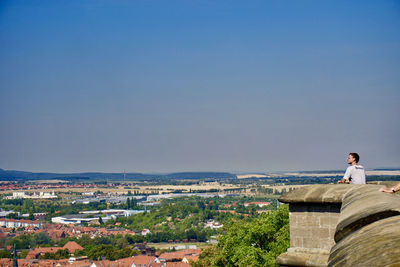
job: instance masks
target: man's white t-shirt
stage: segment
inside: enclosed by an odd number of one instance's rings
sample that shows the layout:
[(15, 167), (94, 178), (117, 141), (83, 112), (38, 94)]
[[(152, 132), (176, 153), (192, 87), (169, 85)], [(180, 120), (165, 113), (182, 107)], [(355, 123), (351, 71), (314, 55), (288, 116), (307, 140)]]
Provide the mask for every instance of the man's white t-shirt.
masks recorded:
[(353, 165), (348, 167), (343, 178), (350, 181), (350, 184), (366, 184), (365, 171), (363, 166), (359, 165)]

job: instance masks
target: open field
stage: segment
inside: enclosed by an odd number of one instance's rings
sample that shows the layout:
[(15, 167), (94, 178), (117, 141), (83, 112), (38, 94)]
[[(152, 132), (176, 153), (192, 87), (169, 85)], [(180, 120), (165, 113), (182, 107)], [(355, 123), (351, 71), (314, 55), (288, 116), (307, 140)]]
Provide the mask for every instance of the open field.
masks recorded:
[(28, 180), (27, 183), (45, 184), (58, 183), (70, 183), (70, 181), (66, 180), (54, 179), (50, 179), (52, 180)]
[[(140, 183), (140, 186), (134, 182), (130, 184), (122, 186), (111, 186), (99, 185), (95, 187), (76, 188), (72, 187), (63, 187), (51, 188), (53, 185), (43, 185), (43, 188), (32, 188), (17, 190), (6, 189), (6, 190), (0, 192), (0, 194), (9, 195), (16, 191), (24, 191), (28, 193), (39, 192), (54, 192), (58, 194), (81, 194), (85, 192), (95, 192), (100, 191), (103, 193), (109, 193), (115, 195), (124, 195), (129, 193), (148, 194), (156, 194), (180, 192), (184, 193), (195, 192), (199, 192), (216, 191), (220, 193), (235, 192), (235, 189), (240, 189), (236, 191), (247, 195), (255, 195), (255, 189), (259, 186), (276, 190), (280, 193), (284, 188), (287, 192), (291, 188), (298, 188), (306, 185), (281, 185), (268, 185), (250, 180), (246, 180), (246, 178), (255, 177), (255, 175), (264, 176), (260, 174), (249, 174), (244, 174), (236, 181), (241, 181), (237, 184), (220, 182), (201, 182), (189, 185), (153, 185)], [(290, 172), (273, 175), (275, 176), (284, 178), (282, 183), (286, 182), (285, 176), (290, 177), (311, 178), (330, 177), (339, 179), (344, 175), (344, 171), (342, 172)], [(374, 170), (370, 171), (366, 171), (367, 178), (370, 176), (400, 176), (400, 170)], [(48, 180), (41, 180), (40, 183), (49, 182)], [(51, 180), (59, 182), (62, 180)]]
[[(18, 191), (33, 192), (56, 192), (66, 193), (70, 192), (75, 193), (79, 193), (101, 191), (104, 193), (122, 194), (126, 194), (129, 192), (138, 191), (141, 193), (151, 193), (155, 191), (161, 193), (165, 192), (166, 193), (178, 190), (183, 190), (189, 192), (191, 189), (192, 191), (199, 190), (209, 190), (214, 189), (222, 191), (225, 189), (235, 189), (240, 188), (236, 185), (212, 183), (214, 184), (188, 185), (168, 185), (146, 186), (138, 186), (134, 185), (130, 186), (104, 187), (82, 188), (54, 188), (34, 189), (20, 190)], [(7, 190), (0, 192), (0, 194), (10, 194), (17, 190)]]
[(284, 188), (287, 192), (290, 188), (296, 189), (295, 188), (305, 187), (303, 186), (309, 186), (307, 185), (282, 185), (274, 186), (266, 185), (262, 185), (262, 187), (266, 188), (270, 188), (274, 190), (282, 191)]
[[(124, 186), (112, 187), (104, 187), (82, 188), (54, 188), (34, 189), (18, 190), (19, 191), (23, 191), (27, 193), (40, 192), (53, 192), (53, 191), (57, 194), (69, 194), (73, 193), (77, 194), (81, 194), (85, 192), (95, 192), (100, 191), (104, 193), (109, 193), (117, 195), (129, 194), (127, 193), (129, 192), (133, 193), (135, 191), (142, 193), (147, 193), (151, 194), (156, 193), (170, 193), (178, 190), (182, 190), (185, 193), (192, 191), (193, 193), (197, 190), (218, 190), (219, 193), (225, 193), (227, 192), (222, 190), (237, 189), (245, 187), (240, 193), (245, 194), (254, 195), (250, 190), (256, 186), (250, 184), (245, 186), (239, 187), (237, 185), (227, 184), (206, 184), (204, 185), (179, 185), (145, 186), (132, 186), (128, 187)], [(283, 189), (289, 190), (289, 188), (297, 188), (305, 185), (278, 185), (276, 186), (262, 185), (263, 187), (268, 188), (275, 190), (281, 191)], [(7, 195), (11, 194), (17, 190), (7, 190), (3, 191), (0, 191), (0, 194)]]

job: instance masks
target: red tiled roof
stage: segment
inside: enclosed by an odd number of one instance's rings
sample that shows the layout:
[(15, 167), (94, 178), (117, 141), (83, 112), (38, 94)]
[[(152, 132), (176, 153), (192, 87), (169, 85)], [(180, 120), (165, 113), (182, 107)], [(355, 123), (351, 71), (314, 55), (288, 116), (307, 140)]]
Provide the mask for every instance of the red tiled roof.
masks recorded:
[[(63, 267), (66, 266), (86, 267), (90, 267), (91, 264), (89, 260), (77, 261), (72, 265), (69, 263), (67, 259), (59, 260), (48, 260), (26, 259), (18, 259), (18, 266), (21, 267), (52, 267), (58, 265)], [(7, 259), (3, 258), (1, 259), (0, 260), (0, 266), (3, 267), (12, 267), (13, 265), (13, 260), (11, 259)]]
[(157, 258), (153, 256), (139, 255), (138, 256), (134, 256), (133, 259), (133, 263), (135, 263), (135, 265), (142, 264), (146, 264), (146, 266), (152, 262)]
[(186, 256), (193, 256), (198, 255), (202, 252), (201, 251), (200, 249), (186, 249), (182, 250), (174, 252), (162, 253), (159, 257), (160, 259), (164, 259), (167, 261), (177, 260), (181, 260)]
[(40, 224), (40, 221), (36, 221), (23, 219), (18, 220), (16, 219), (10, 219), (0, 218), (0, 221), (11, 222), (29, 223), (30, 224)]
[[(95, 265), (98, 267), (118, 267), (127, 266), (129, 265), (125, 265), (115, 266), (115, 262), (113, 261), (105, 260), (101, 260), (103, 261), (94, 261)], [(128, 266), (130, 267), (130, 265)]]
[(147, 266), (152, 263), (155, 259), (156, 261), (156, 257), (152, 256), (139, 255), (137, 256), (136, 256), (120, 259), (113, 262), (114, 264), (114, 266), (121, 266), (126, 267), (124, 266), (130, 267), (133, 263), (137, 266), (139, 264), (142, 266)]
[(187, 262), (192, 261), (198, 261), (199, 260), (199, 256), (197, 255), (195, 256), (186, 256), (183, 258), (187, 260)]
[(68, 249), (70, 253), (75, 253), (75, 251), (80, 250), (84, 250), (84, 248), (75, 242), (74, 241), (70, 241), (66, 243), (63, 247), (63, 249)]
[(166, 265), (166, 267), (190, 267), (191, 265), (187, 263), (181, 262), (167, 262)]
[(65, 231), (61, 230), (51, 229), (49, 231), (48, 229), (48, 234), (50, 238), (55, 239), (60, 239), (63, 235), (66, 236), (66, 235)]
[(38, 247), (34, 249), (29, 251), (26, 257), (26, 259), (34, 259), (38, 257), (38, 255), (46, 253), (54, 253), (63, 248), (59, 247)]
[(116, 266), (128, 266), (130, 267), (134, 261), (133, 258), (134, 257), (128, 257), (130, 258), (125, 258), (117, 260), (114, 262)]

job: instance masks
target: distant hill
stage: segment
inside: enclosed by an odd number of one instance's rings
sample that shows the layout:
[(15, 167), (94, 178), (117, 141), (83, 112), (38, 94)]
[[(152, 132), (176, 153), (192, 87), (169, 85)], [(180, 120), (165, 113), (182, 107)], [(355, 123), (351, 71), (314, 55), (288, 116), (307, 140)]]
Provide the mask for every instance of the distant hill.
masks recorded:
[[(13, 170), (8, 170), (0, 169), (0, 180), (5, 181), (18, 180), (22, 181), (29, 180), (48, 180), (52, 179), (75, 180), (124, 180), (124, 173), (109, 173), (95, 172), (73, 173), (59, 173), (37, 172), (29, 172)], [(224, 172), (177, 172), (179, 173), (161, 174), (128, 173), (125, 174), (127, 180), (143, 180), (156, 179), (154, 180), (163, 179), (227, 179), (236, 178), (235, 174)]]

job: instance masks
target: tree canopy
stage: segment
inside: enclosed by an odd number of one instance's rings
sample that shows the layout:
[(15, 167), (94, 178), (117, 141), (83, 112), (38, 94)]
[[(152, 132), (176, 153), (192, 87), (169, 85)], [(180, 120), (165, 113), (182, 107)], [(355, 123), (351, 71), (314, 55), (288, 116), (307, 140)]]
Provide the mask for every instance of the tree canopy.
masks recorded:
[(198, 262), (193, 264), (196, 267), (211, 266), (277, 266), (275, 259), (280, 254), (284, 252), (289, 246), (289, 222), (288, 209), (287, 205), (283, 205), (275, 211), (260, 215), (260, 217), (251, 221), (239, 220), (233, 221), (225, 227), (226, 233), (218, 237), (218, 245), (205, 249), (202, 253)]

